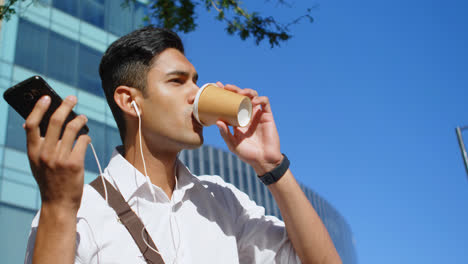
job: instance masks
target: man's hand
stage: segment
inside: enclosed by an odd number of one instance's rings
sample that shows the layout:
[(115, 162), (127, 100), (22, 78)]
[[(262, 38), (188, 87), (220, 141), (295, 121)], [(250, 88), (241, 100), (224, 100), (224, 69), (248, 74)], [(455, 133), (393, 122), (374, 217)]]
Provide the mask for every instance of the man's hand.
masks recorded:
[(27, 145), (28, 155), (32, 172), (38, 184), (40, 190), (43, 206), (52, 206), (67, 210), (78, 211), (80, 204), (83, 190), (84, 172), (84, 159), (87, 146), (90, 141), (89, 136), (85, 135), (80, 136), (74, 147), (73, 144), (78, 132), (86, 124), (87, 119), (84, 115), (80, 115), (67, 124), (62, 138), (59, 140), (63, 124), (65, 120), (76, 104), (76, 97), (72, 96), (67, 97), (51, 117), (45, 137), (41, 137), (39, 125), (50, 104), (50, 97), (45, 96), (40, 99), (27, 119), (24, 126), (27, 134)]
[(259, 97), (257, 91), (250, 89), (242, 89), (233, 85), (224, 85), (218, 81), (217, 85), (225, 89), (247, 96), (251, 99), (253, 108), (251, 123), (246, 127), (233, 127), (233, 134), (229, 129), (227, 124), (222, 121), (217, 121), (216, 125), (220, 128), (221, 135), (225, 141), (229, 149), (242, 160), (252, 166), (258, 175), (262, 175), (276, 167), (282, 160), (279, 137), (268, 98), (264, 96)]
[(89, 136), (82, 135), (74, 142), (79, 131), (87, 123), (87, 118), (82, 115), (75, 118), (67, 124), (61, 139), (59, 139), (65, 120), (78, 100), (73, 96), (67, 97), (53, 114), (50, 119), (45, 137), (41, 137), (39, 125), (50, 104), (50, 96), (44, 96), (38, 102), (26, 120), (24, 127), (26, 131), (28, 156), (32, 172), (39, 186), (42, 203), (33, 256), (33, 263), (73, 263), (75, 255), (76, 227), (76, 217), (81, 201), (83, 191), (84, 173), (84, 159), (87, 146), (90, 142)]

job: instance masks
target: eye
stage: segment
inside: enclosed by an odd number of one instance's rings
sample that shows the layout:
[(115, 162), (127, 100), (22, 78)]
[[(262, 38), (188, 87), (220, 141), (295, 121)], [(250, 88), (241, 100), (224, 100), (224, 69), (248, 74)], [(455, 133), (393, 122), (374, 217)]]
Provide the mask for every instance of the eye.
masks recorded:
[(180, 78), (173, 78), (175, 79), (171, 79), (168, 81), (172, 83), (183, 84), (184, 82), (184, 80)]

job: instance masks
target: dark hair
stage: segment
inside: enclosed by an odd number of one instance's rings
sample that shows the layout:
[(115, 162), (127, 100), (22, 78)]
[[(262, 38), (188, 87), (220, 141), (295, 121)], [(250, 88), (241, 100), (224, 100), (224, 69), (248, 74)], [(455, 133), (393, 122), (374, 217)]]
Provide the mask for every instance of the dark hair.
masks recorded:
[(160, 28), (156, 28), (152, 26), (147, 26), (130, 33), (120, 38), (111, 44), (103, 56), (99, 68), (99, 73), (101, 78), (103, 90), (120, 132), (122, 142), (124, 142), (126, 126), (122, 111), (114, 100), (114, 93), (116, 88), (121, 85), (137, 88), (145, 95), (147, 74), (152, 65), (160, 53), (169, 48), (175, 48), (184, 54), (184, 48), (181, 40), (177, 34), (167, 29)]

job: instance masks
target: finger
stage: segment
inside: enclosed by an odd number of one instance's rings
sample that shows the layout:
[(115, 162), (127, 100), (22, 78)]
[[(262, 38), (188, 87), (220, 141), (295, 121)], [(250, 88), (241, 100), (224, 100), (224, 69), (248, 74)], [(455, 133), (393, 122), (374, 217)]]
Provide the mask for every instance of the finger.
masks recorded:
[(233, 149), (232, 148), (235, 144), (235, 139), (233, 135), (231, 133), (228, 126), (225, 122), (218, 120), (216, 123), (217, 127), (218, 126), (220, 133), (222, 137), (226, 143), (229, 149)]
[(71, 153), (70, 158), (71, 159), (77, 162), (77, 164), (82, 164), (84, 161), (87, 147), (90, 143), (91, 142), (91, 138), (87, 135), (83, 135), (79, 136), (74, 147), (73, 148)]
[(258, 92), (255, 90), (247, 88), (243, 89), (240, 88), (234, 85), (231, 85), (229, 84), (224, 87), (227, 90), (229, 90), (237, 93), (243, 95), (247, 96), (252, 99), (258, 96)]
[(45, 149), (49, 151), (56, 148), (55, 147), (61, 133), (63, 124), (66, 119), (74, 106), (76, 105), (77, 100), (75, 96), (68, 96), (51, 116), (47, 130), (45, 138), (44, 145)]
[(258, 92), (255, 90), (247, 88), (241, 90), (241, 94), (247, 96), (252, 99), (258, 96)]
[(216, 85), (221, 88), (224, 88), (224, 85), (219, 81), (215, 83), (217, 84)]
[(270, 103), (268, 97), (264, 96), (260, 96), (262, 97), (255, 97), (252, 101), (253, 106), (260, 105), (261, 105), (264, 112), (270, 113), (272, 112)]
[(24, 125), (24, 129), (26, 130), (27, 141), (27, 145), (28, 149), (33, 148), (40, 140), (40, 130), (39, 125), (44, 115), (49, 107), (51, 100), (49, 96), (44, 96), (40, 98), (27, 118)]
[(60, 145), (60, 156), (68, 156), (72, 150), (73, 146), (73, 142), (75, 141), (77, 135), (82, 127), (87, 123), (88, 119), (83, 115), (81, 115), (75, 118), (67, 124)]
[(230, 84), (226, 84), (224, 87), (224, 89), (238, 93), (241, 93), (242, 91), (242, 89), (234, 85)]

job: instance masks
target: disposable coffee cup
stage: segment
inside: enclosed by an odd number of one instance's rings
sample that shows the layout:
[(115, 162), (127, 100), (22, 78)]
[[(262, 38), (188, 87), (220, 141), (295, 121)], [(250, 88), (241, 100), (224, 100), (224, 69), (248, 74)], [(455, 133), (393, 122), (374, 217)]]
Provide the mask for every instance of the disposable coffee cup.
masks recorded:
[(203, 126), (209, 126), (214, 124), (219, 120), (223, 121), (232, 126), (241, 127), (247, 126), (250, 122), (252, 115), (252, 104), (250, 98), (219, 87), (213, 83), (209, 83), (202, 86), (197, 93), (194, 104), (194, 115), (196, 120)]

